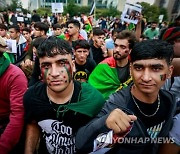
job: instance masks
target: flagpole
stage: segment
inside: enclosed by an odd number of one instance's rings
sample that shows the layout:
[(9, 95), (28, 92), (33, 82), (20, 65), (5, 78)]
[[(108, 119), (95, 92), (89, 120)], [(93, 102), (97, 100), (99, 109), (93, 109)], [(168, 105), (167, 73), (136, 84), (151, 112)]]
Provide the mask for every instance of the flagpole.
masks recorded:
[(94, 12), (94, 17), (96, 21), (96, 0), (94, 0), (95, 5)]

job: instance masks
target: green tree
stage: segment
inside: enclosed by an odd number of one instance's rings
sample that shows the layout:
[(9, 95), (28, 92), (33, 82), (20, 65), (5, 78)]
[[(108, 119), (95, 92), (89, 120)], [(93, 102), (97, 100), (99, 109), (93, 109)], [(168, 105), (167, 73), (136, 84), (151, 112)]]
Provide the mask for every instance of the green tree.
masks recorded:
[(53, 14), (51, 12), (51, 8), (38, 8), (37, 11), (37, 13), (41, 16), (45, 15), (47, 13), (49, 15)]
[(162, 15), (160, 14), (164, 15), (164, 19), (162, 20), (166, 20), (168, 19), (167, 16), (167, 10), (164, 8), (160, 8), (154, 5), (150, 5), (150, 4), (145, 2), (141, 2), (140, 5), (141, 5), (143, 9), (142, 8), (142, 13), (147, 20), (147, 22), (151, 22), (154, 21), (159, 22), (159, 15)]
[(12, 3), (8, 6), (7, 5), (7, 9), (9, 9), (13, 11), (16, 11), (16, 8), (21, 8), (22, 10), (22, 4), (23, 3), (19, 2), (19, 0), (11, 0)]
[(167, 9), (163, 8), (160, 8), (160, 16), (161, 14), (164, 15), (163, 20), (164, 21), (168, 21), (168, 16)]
[(69, 2), (66, 8), (65, 7), (65, 12), (63, 13), (69, 13), (71, 17), (78, 14), (79, 9), (77, 5), (76, 5), (74, 0), (70, 0), (67, 2)]
[(110, 16), (108, 17), (112, 16), (115, 17), (120, 16), (121, 12), (116, 9), (112, 7), (108, 9), (104, 8), (106, 9), (96, 9), (96, 18), (98, 18), (102, 16), (105, 17)]

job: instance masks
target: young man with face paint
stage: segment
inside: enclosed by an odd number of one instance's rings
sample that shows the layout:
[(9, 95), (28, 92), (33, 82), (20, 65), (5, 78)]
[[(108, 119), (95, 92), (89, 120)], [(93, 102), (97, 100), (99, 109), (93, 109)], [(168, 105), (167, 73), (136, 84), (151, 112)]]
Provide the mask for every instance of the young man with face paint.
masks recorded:
[(90, 46), (88, 42), (85, 40), (78, 40), (74, 42), (74, 46), (73, 47), (74, 51), (75, 63), (76, 70), (74, 74), (74, 80), (77, 80), (82, 82), (86, 82), (88, 80), (89, 76), (93, 70), (96, 66), (96, 65), (95, 61), (91, 58), (88, 58)]
[(125, 30), (120, 33), (120, 34), (116, 36), (116, 38), (114, 42), (113, 57), (111, 57), (107, 58), (97, 65), (96, 67), (91, 74), (89, 78), (88, 82), (102, 93), (106, 100), (109, 96), (111, 94), (118, 90), (128, 86), (132, 81), (132, 78), (130, 77), (129, 66), (129, 57), (128, 57), (136, 41), (136, 39), (135, 34), (129, 31)]
[[(25, 120), (27, 123), (27, 133), (26, 140), (25, 153), (33, 153), (40, 138), (39, 153), (51, 153), (55, 154), (66, 153), (76, 153), (75, 140), (75, 135), (77, 131), (80, 127), (84, 125), (98, 113), (104, 103), (104, 100), (101, 94), (87, 83), (81, 83), (77, 81), (73, 81), (73, 71), (76, 69), (72, 60), (72, 49), (68, 42), (64, 40), (59, 39), (55, 37), (49, 37), (39, 46), (38, 51), (38, 55), (40, 63), (41, 72), (44, 82), (38, 82), (33, 86), (29, 88), (24, 97), (25, 115)], [(92, 98), (94, 99), (92, 102)]]
[(158, 40), (146, 40), (135, 45), (130, 54), (131, 59), (130, 66), (130, 73), (133, 79), (134, 83), (130, 86), (119, 91), (111, 95), (101, 111), (96, 118), (86, 125), (79, 129), (76, 136), (76, 147), (82, 152), (89, 152), (93, 150), (93, 144), (94, 146), (94, 152), (99, 145), (96, 137), (100, 138), (102, 133), (105, 135), (109, 132), (113, 136), (111, 137), (113, 146), (109, 149), (108, 153), (116, 154), (123, 153), (128, 154), (132, 153), (145, 154), (143, 153), (152, 154), (156, 154), (160, 143), (163, 143), (163, 137), (167, 136), (172, 125), (172, 118), (174, 114), (176, 104), (173, 96), (170, 92), (160, 89), (165, 82), (165, 79), (170, 78), (174, 67), (171, 64), (173, 56), (173, 47), (168, 43)]

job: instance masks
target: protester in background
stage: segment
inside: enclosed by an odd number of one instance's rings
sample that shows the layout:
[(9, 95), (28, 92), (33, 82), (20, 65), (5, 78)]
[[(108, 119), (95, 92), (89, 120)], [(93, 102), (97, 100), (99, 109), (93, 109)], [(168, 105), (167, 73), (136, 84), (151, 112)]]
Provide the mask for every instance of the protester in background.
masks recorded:
[(27, 80), (24, 74), (21, 70), (21, 69), (16, 66), (12, 64), (10, 64), (10, 61), (4, 57), (3, 52), (6, 51), (5, 47), (5, 43), (2, 43), (3, 39), (0, 39), (0, 153), (3, 154), (10, 154), (8, 153), (17, 154), (15, 153), (23, 154), (23, 144), (19, 148), (17, 145), (20, 139), (24, 125), (24, 113), (23, 100), (23, 96), (25, 92), (27, 89)]
[(114, 93), (116, 90), (121, 89), (124, 87), (126, 87), (132, 82), (132, 78), (130, 77), (129, 68), (129, 57), (128, 57), (136, 41), (135, 33), (125, 30), (120, 33), (120, 34), (116, 36), (115, 40), (114, 45), (113, 57), (111, 57), (107, 58), (97, 65), (96, 67), (91, 74), (89, 78), (88, 82), (102, 93), (105, 99), (107, 99), (108, 98), (110, 94)]
[(150, 39), (157, 39), (159, 35), (159, 30), (157, 28), (157, 22), (152, 22), (151, 25), (151, 27), (146, 29), (144, 32), (144, 35)]
[(74, 74), (74, 80), (77, 80), (82, 82), (86, 82), (88, 80), (89, 76), (93, 70), (96, 66), (96, 65), (95, 61), (91, 58), (88, 58), (90, 46), (88, 42), (85, 40), (78, 40), (74, 42), (74, 47), (73, 45), (74, 52), (75, 62), (75, 66), (76, 70)]

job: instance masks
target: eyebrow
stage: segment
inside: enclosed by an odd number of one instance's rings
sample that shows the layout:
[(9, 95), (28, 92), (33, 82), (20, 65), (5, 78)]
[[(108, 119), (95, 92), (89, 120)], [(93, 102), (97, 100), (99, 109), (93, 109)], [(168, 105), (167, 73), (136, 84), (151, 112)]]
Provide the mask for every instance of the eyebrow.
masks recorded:
[[(161, 64), (149, 64), (151, 65), (147, 65), (151, 67), (162, 68), (165, 66)], [(144, 67), (144, 65), (142, 64), (138, 64), (136, 63), (132, 65), (135, 67)]]
[[(68, 61), (68, 59), (64, 58), (60, 59), (59, 59), (55, 61), (55, 63), (63, 61), (64, 62)], [(51, 62), (42, 62), (41, 65), (44, 65), (51, 64)]]

